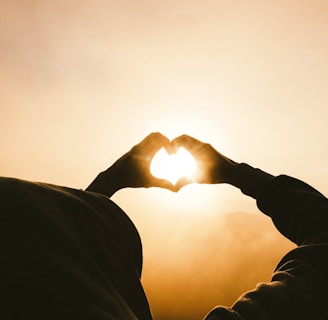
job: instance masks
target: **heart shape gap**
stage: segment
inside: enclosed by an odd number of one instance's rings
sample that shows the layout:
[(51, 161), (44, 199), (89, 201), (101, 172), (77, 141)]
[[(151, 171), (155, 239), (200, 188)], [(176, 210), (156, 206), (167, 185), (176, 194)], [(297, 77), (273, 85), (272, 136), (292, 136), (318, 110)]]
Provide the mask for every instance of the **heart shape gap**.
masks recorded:
[(195, 171), (197, 166), (195, 160), (191, 154), (184, 147), (180, 147), (176, 153), (169, 155), (166, 150), (162, 148), (156, 153), (151, 162), (150, 167), (150, 171), (153, 176), (170, 181), (174, 185), (180, 178), (185, 177), (191, 177)]

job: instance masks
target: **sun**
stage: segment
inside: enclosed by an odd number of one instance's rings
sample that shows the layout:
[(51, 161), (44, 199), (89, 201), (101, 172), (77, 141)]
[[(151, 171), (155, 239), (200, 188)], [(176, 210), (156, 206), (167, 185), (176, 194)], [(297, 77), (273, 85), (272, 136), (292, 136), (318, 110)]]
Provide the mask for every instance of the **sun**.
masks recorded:
[(175, 154), (169, 155), (164, 148), (161, 149), (157, 152), (152, 160), (150, 167), (151, 174), (155, 177), (165, 179), (169, 181), (174, 185), (181, 177), (192, 177), (196, 169), (196, 162), (192, 155), (184, 148), (181, 146)]

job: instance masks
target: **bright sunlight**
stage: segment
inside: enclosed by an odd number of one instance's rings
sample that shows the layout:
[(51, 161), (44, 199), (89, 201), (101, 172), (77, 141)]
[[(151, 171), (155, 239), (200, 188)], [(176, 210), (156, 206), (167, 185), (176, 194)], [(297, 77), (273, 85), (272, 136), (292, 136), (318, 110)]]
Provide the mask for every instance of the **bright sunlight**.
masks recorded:
[(182, 177), (191, 177), (196, 169), (196, 161), (188, 151), (181, 146), (175, 154), (169, 155), (164, 148), (160, 149), (153, 158), (150, 166), (150, 170), (153, 176), (167, 180), (174, 184)]

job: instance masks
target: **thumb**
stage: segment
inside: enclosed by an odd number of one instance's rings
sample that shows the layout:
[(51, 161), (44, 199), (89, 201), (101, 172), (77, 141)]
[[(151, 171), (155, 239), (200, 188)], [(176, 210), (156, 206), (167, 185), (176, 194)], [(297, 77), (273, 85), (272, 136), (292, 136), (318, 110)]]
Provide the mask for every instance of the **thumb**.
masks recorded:
[(185, 186), (189, 184), (195, 183), (194, 182), (194, 180), (188, 177), (183, 177), (181, 178), (176, 182), (175, 187), (176, 188), (176, 192), (178, 191)]
[(178, 191), (176, 189), (176, 186), (172, 184), (172, 183), (167, 180), (158, 178), (154, 178), (152, 182), (151, 186), (156, 187), (158, 187), (170, 190), (170, 191), (174, 192)]

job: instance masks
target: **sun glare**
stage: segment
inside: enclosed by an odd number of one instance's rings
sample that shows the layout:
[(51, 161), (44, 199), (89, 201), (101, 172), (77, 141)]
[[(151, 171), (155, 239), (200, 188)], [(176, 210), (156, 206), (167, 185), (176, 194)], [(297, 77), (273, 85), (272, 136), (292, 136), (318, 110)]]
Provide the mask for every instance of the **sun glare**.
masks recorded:
[(188, 151), (180, 146), (176, 154), (169, 155), (164, 148), (160, 149), (155, 155), (151, 162), (150, 169), (153, 176), (167, 180), (174, 184), (182, 177), (191, 177), (196, 169), (196, 161)]

